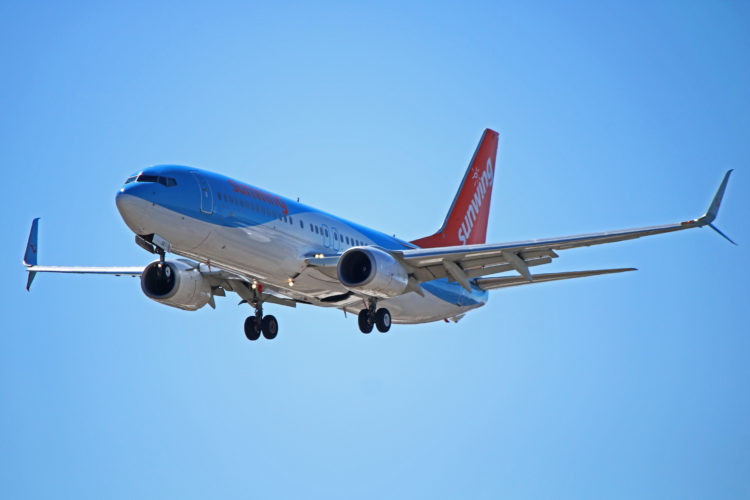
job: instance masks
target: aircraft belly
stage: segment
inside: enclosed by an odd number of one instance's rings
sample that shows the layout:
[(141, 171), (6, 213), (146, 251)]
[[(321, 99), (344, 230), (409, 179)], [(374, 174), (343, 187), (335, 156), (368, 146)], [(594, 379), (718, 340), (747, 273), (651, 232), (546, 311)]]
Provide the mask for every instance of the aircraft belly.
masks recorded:
[(485, 302), (478, 302), (474, 304), (462, 306), (447, 302), (427, 292), (424, 298), (412, 292), (401, 296), (378, 302), (379, 307), (383, 307), (388, 308), (391, 313), (393, 323), (403, 324), (431, 322), (462, 315), (471, 310), (483, 306)]

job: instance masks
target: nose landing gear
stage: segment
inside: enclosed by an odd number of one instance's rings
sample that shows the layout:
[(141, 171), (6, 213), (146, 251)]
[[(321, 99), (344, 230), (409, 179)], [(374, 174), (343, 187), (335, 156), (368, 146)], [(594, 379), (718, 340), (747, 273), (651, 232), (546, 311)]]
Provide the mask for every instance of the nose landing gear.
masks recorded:
[(361, 310), (358, 316), (358, 323), (361, 333), (368, 334), (373, 330), (373, 326), (377, 327), (378, 331), (383, 333), (388, 332), (391, 326), (391, 316), (389, 311), (385, 308), (377, 309), (376, 302), (373, 298), (369, 303), (368, 308)]

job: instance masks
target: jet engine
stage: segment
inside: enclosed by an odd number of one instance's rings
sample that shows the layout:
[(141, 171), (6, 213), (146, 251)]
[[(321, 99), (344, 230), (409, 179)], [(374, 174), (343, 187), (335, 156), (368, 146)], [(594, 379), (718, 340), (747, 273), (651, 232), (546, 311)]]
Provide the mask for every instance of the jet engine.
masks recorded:
[(141, 286), (145, 295), (151, 299), (160, 303), (185, 310), (193, 311), (201, 308), (207, 304), (211, 297), (211, 287), (192, 263), (180, 260), (163, 262), (157, 261), (150, 263), (143, 271), (141, 277)]
[(339, 280), (347, 289), (374, 297), (385, 298), (393, 297), (403, 294), (406, 290), (408, 282), (408, 274), (402, 265), (390, 254), (377, 248), (369, 247), (355, 247), (348, 250), (340, 257), (337, 267), (337, 272)]

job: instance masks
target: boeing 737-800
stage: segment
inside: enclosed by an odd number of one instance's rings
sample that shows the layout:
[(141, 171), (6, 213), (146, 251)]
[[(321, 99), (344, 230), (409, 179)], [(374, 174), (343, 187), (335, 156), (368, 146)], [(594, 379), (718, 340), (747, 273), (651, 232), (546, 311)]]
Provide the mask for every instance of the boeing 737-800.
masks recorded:
[[(234, 292), (255, 310), (243, 323), (247, 339), (276, 338), (279, 326), (273, 315), (264, 315), (263, 306), (268, 303), (294, 307), (306, 304), (357, 312), (361, 332), (388, 331), (392, 323), (422, 323), (443, 320), (459, 321), (467, 312), (485, 305), (490, 290), (520, 285), (630, 271), (635, 269), (627, 268), (532, 274), (531, 267), (550, 263), (563, 250), (707, 226), (725, 236), (713, 225), (731, 172), (726, 173), (706, 214), (699, 218), (666, 225), (564, 237), (492, 244), (485, 244), (499, 135), (488, 128), (483, 134), (441, 228), (432, 235), (408, 242), (222, 175), (184, 166), (153, 166), (129, 176), (115, 197), (116, 205), (125, 223), (135, 234), (136, 243), (159, 258), (143, 267), (78, 267), (44, 266), (37, 263), (38, 218), (33, 221), (24, 260), (28, 275), (27, 290), (38, 272), (109, 274), (139, 276), (144, 295), (166, 305), (192, 311), (208, 306), (215, 307), (214, 297)], [(182, 258), (166, 259), (170, 253)], [(513, 275), (491, 276), (509, 271)]]

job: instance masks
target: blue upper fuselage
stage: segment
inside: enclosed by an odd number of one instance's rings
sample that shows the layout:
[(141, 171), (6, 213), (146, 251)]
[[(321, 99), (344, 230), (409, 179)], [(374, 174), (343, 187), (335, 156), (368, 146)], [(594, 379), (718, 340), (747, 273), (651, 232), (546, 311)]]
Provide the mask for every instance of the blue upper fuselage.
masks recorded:
[[(349, 247), (361, 245), (374, 245), (391, 250), (400, 250), (417, 247), (412, 244), (366, 227), (340, 218), (295, 201), (213, 172), (183, 166), (169, 165), (160, 165), (147, 168), (129, 177), (118, 193), (135, 196), (191, 218), (228, 227), (243, 227), (265, 224), (275, 219), (293, 218), (300, 214), (315, 214), (335, 220), (338, 224), (336, 237), (328, 227), (305, 227), (320, 237), (332, 250), (342, 251)], [(365, 237), (353, 238), (346, 234), (346, 227)], [(203, 180), (209, 186), (200, 187)]]

